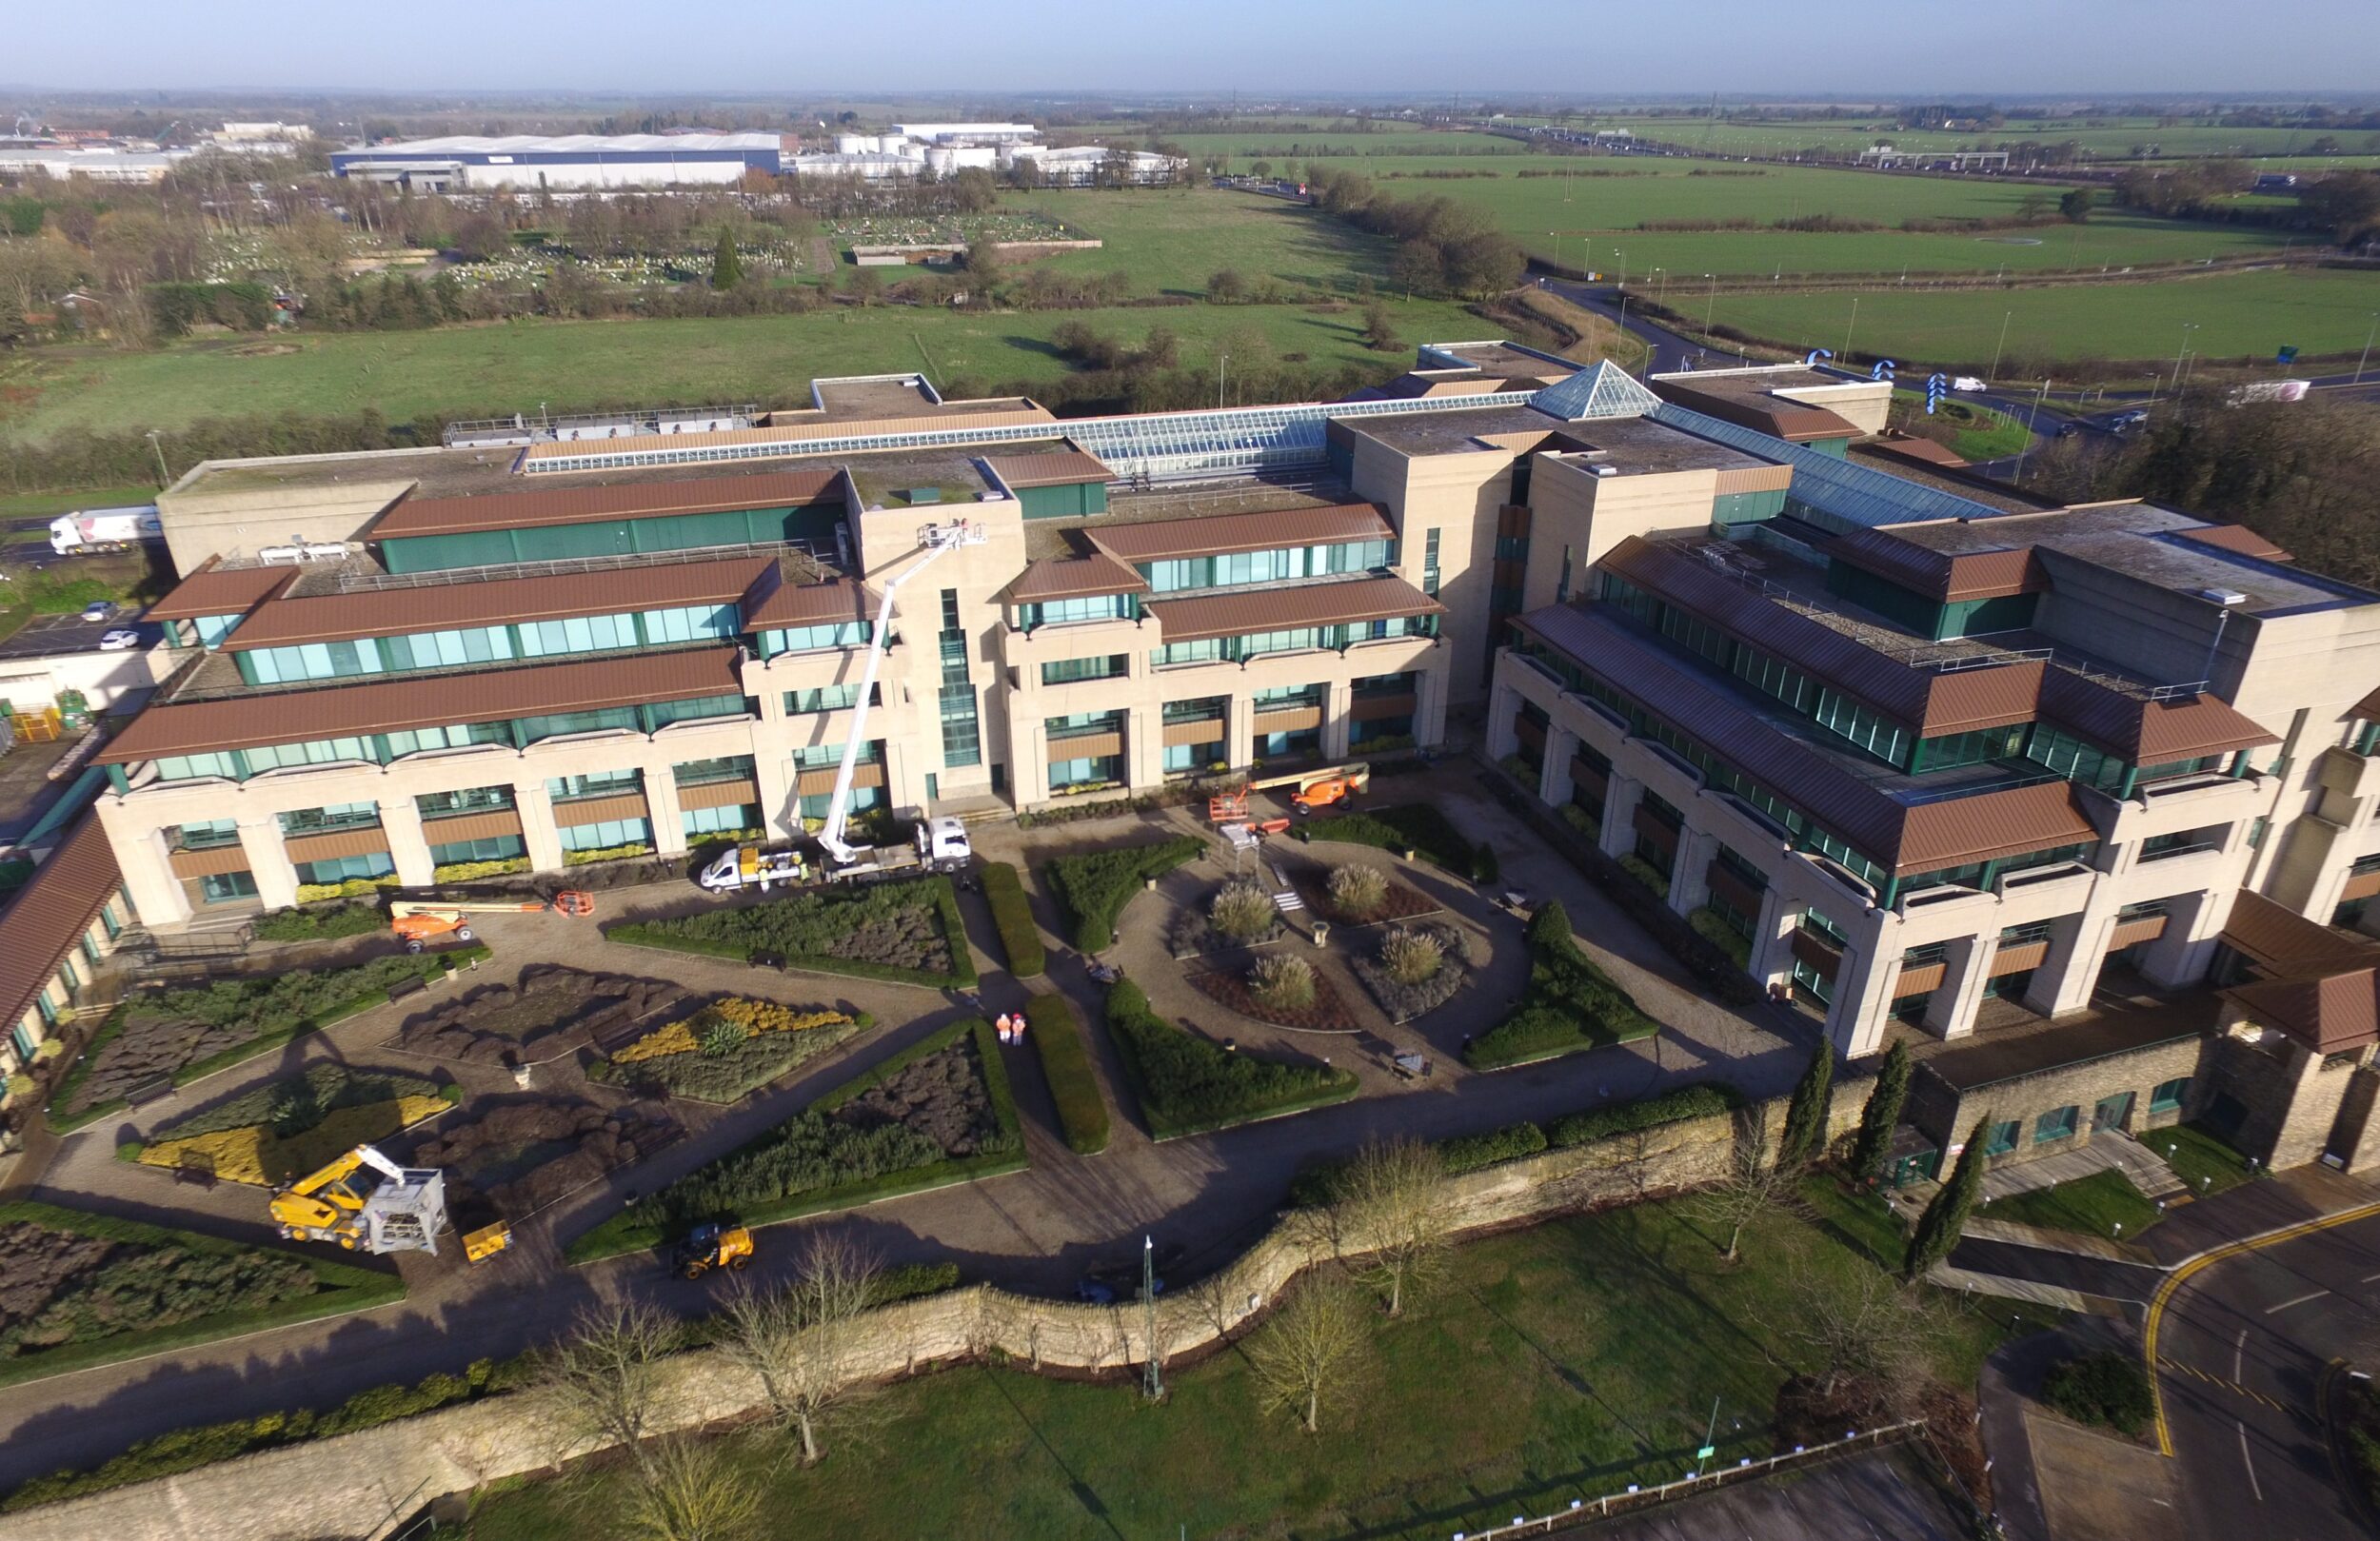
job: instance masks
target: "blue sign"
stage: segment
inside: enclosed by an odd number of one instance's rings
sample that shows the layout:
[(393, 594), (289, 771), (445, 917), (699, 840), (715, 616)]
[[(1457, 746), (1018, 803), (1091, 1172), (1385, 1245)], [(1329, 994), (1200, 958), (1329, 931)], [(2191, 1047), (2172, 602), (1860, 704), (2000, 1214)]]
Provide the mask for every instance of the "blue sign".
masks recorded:
[(1871, 381), (1890, 380), (1897, 366), (1895, 361), (1888, 359), (1878, 359), (1872, 371)]
[(1811, 351), (1804, 360), (1805, 365), (1812, 365), (1816, 364), (1821, 358), (1830, 359), (1835, 356), (1833, 350), (1818, 348)]
[(2276, 361), (2284, 365), (2295, 362), (2299, 349), (2294, 346), (2285, 346), (2279, 348)]

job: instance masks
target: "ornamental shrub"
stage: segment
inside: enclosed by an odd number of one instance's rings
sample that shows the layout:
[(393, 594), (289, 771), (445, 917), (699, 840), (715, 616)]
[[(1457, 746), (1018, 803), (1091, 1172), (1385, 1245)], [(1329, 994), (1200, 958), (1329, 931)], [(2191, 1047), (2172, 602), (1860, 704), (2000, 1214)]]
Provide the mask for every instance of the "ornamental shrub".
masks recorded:
[(1398, 985), (1413, 986), (1421, 984), (1435, 978), (1444, 966), (1444, 947), (1436, 935), (1426, 932), (1399, 929), (1389, 932), (1382, 939), (1379, 948), (1379, 963), (1389, 978)]
[(1388, 889), (1386, 877), (1375, 868), (1356, 863), (1334, 866), (1329, 875), (1327, 887), (1331, 903), (1344, 914), (1360, 919), (1376, 914), (1385, 905)]
[(1264, 936), (1272, 930), (1278, 911), (1271, 894), (1263, 885), (1252, 879), (1237, 879), (1224, 884), (1210, 902), (1208, 919), (1213, 931), (1234, 939), (1246, 940)]
[(1011, 863), (987, 860), (982, 866), (982, 888), (1012, 975), (1021, 978), (1041, 976), (1046, 970), (1046, 955), (1020, 874)]
[(1259, 1002), (1275, 1010), (1291, 1011), (1299, 1010), (1312, 1004), (1316, 996), (1316, 979), (1311, 966), (1302, 958), (1287, 954), (1272, 954), (1259, 960), (1250, 973), (1250, 992)]
[(1075, 945), (1084, 953), (1097, 953), (1113, 944), (1115, 919), (1146, 879), (1161, 875), (1197, 858), (1206, 847), (1199, 837), (1182, 836), (1148, 844), (1113, 848), (1052, 859), (1043, 869), (1050, 891), (1073, 919)]

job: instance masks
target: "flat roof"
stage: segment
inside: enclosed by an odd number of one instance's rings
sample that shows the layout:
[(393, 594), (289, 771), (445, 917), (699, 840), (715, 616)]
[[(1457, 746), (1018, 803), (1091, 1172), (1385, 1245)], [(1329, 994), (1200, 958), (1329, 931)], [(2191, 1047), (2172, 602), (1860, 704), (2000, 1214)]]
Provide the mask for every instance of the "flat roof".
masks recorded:
[(1455, 412), (1434, 411), (1390, 413), (1334, 420), (1334, 426), (1368, 436), (1408, 455), (1492, 450), (1497, 446), (1478, 443), (1482, 437), (1511, 434), (1556, 434), (1575, 425), (1517, 401), (1512, 405), (1481, 407)]
[(210, 556), (156, 603), (148, 608), (144, 618), (158, 621), (195, 619), (208, 616), (247, 613), (268, 598), (288, 590), (302, 570), (292, 565), (223, 568), (218, 558)]
[(1299, 508), (1216, 514), (1168, 521), (1154, 521), (1103, 527), (1094, 523), (1084, 532), (1099, 547), (1126, 564), (1284, 547), (1394, 539), (1396, 532), (1383, 508), (1367, 501)]
[(734, 131), (708, 133), (598, 135), (594, 134), (475, 136), (462, 135), (424, 138), (379, 145), (342, 148), (334, 155), (342, 160), (463, 154), (650, 153), (719, 154), (779, 150), (782, 141), (775, 132)]
[(1444, 612), (1444, 606), (1399, 578), (1381, 577), (1272, 585), (1256, 589), (1219, 590), (1143, 601), (1141, 609), (1159, 622), (1163, 642), (1173, 642)]
[(383, 513), (367, 532), (373, 541), (455, 534), (493, 529), (545, 526), (775, 506), (802, 506), (829, 499), (837, 480), (831, 471), (784, 469), (771, 475), (689, 479), (625, 486), (541, 487), (471, 497), (435, 498), (407, 495)]
[(99, 762), (128, 763), (172, 756), (598, 709), (743, 692), (737, 646), (690, 648), (526, 667), (399, 677), (315, 688), (244, 693), (220, 700), (152, 704), (98, 753)]

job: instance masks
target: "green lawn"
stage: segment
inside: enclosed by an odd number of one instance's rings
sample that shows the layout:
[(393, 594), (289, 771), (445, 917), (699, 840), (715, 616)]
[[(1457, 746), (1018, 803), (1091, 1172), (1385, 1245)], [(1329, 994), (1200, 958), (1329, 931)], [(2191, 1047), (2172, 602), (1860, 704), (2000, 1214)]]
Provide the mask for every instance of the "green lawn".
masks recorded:
[[(533, 321), (421, 332), (305, 335), (287, 353), (245, 354), (239, 343), (202, 341), (140, 354), (88, 348), (37, 350), (0, 374), (0, 385), (34, 391), (32, 402), (0, 419), (0, 436), (34, 440), (77, 425), (108, 430), (132, 422), (172, 429), (202, 416), (226, 412), (326, 414), (375, 407), (393, 420), (425, 413), (502, 414), (549, 402), (554, 409), (641, 400), (804, 402), (812, 377), (923, 368), (940, 383), (958, 375), (993, 383), (1055, 378), (1072, 367), (1046, 342), (1058, 326), (1078, 322), (1135, 342), (1159, 326), (1182, 337), (1184, 364), (1210, 362), (1219, 346), (1244, 355), (1243, 342), (1331, 367), (1362, 364), (1384, 379), (1411, 363), (1411, 354), (1371, 352), (1363, 343), (1361, 308), (1200, 306), (988, 314), (889, 306), (835, 308), (808, 315), (564, 323)], [(1470, 339), (1490, 326), (1457, 305), (1391, 299), (1397, 327), (1409, 341)]]
[[(2131, 160), (2135, 146), (2151, 145), (2166, 158), (2229, 155), (2276, 155), (2302, 149), (2323, 131), (2304, 128), (2228, 127), (2210, 123), (2159, 124), (2155, 118), (2104, 119), (2012, 119), (1997, 129), (1960, 132), (1896, 128), (1889, 116), (1710, 123), (1700, 118), (1599, 115), (1584, 120), (1594, 128), (1625, 128), (1639, 137), (1735, 155), (1779, 155), (1815, 149), (1854, 153), (1881, 141), (1904, 150), (2008, 148), (2022, 141), (2076, 142), (2099, 165)], [(2380, 135), (2365, 128), (2333, 131), (2349, 150), (2380, 149)]]
[(1981, 1217), (2049, 1229), (2068, 1231), (2112, 1238), (2119, 1223), (2123, 1238), (2134, 1237), (2163, 1217), (2161, 1213), (2122, 1172), (2108, 1170), (2054, 1186), (2000, 1198), (1975, 1212)]
[(2148, 1132), (2140, 1136), (2142, 1144), (2164, 1157), (2193, 1194), (2211, 1196), (2250, 1180), (2254, 1176), (2244, 1156), (2217, 1136), (2195, 1125), (2184, 1124)]
[(1031, 267), (1076, 277), (1121, 270), (1131, 275), (1133, 293), (1203, 296), (1210, 273), (1233, 267), (1253, 283), (1268, 277), (1305, 289), (1350, 292), (1364, 276), (1385, 285), (1390, 244), (1299, 204), (1227, 191), (1183, 189), (1102, 191), (1084, 189), (1013, 195), (1002, 199), (1002, 210), (1025, 209), (1049, 215), (1103, 243), (1102, 248), (1036, 259)]
[[(64, 492), (50, 492), (0, 496), (0, 520), (30, 518), (49, 519), (57, 515), (86, 508), (135, 505), (154, 503), (158, 492), (154, 486), (143, 485)], [(46, 529), (21, 532), (46, 545), (48, 539)]]
[[(1229, 1535), (1411, 1537), (1427, 1541), (1672, 1475), (1691, 1467), (1716, 1396), (1718, 1460), (1770, 1454), (1773, 1403), (1793, 1357), (1766, 1328), (1790, 1314), (1789, 1277), (1809, 1273), (1843, 1278), (1870, 1265), (1813, 1225), (1780, 1215), (1749, 1230), (1742, 1263), (1723, 1264), (1715, 1236), (1676, 1203), (1636, 1206), (1481, 1240), (1456, 1253), (1450, 1281), (1377, 1329), (1374, 1361), (1324, 1405), (1322, 1434), (1308, 1438), (1260, 1405), (1241, 1353), (1229, 1352), (1169, 1376), (1169, 1403), (1150, 1409), (1130, 1386), (1083, 1386), (1001, 1368), (953, 1369), (890, 1389), (866, 1450), (836, 1452), (810, 1472), (782, 1460), (768, 1436), (747, 1436), (740, 1467), (771, 1486), (768, 1512), (801, 1513), (803, 1531), (850, 1541), (916, 1536), (922, 1514), (942, 1535), (1087, 1538)], [(474, 1541), (557, 1541), (581, 1534), (617, 1472), (508, 1487), (482, 1498), (471, 1520)], [(1995, 1301), (1987, 1314), (1941, 1296), (1952, 1324), (1937, 1357), (1943, 1374), (1966, 1385), (2011, 1320)]]
[[(1843, 348), (1846, 330), (1861, 354), (1881, 352), (1901, 361), (1904, 378), (1918, 367), (1989, 367), (2005, 317), (2008, 336), (2000, 374), (2003, 383), (2024, 378), (2024, 365), (2103, 359), (2141, 362), (2140, 383), (2159, 365), (2169, 373), (2184, 340), (2183, 325), (2195, 324), (2189, 345), (2200, 360), (2272, 359), (2279, 346), (2294, 345), (2311, 360), (2324, 354), (2352, 359), (2370, 332), (2371, 312), (2380, 306), (2380, 279), (2361, 271), (2319, 270), (2232, 274), (2161, 283), (1938, 293), (1880, 286), (1865, 290), (1795, 294), (1720, 293), (1714, 307), (1715, 322), (1798, 351), (1810, 347)], [(1858, 301), (1855, 328), (1851, 316), (1854, 292)]]
[(2031, 439), (2023, 421), (1972, 403), (1946, 398), (1930, 419), (1923, 409), (1923, 391), (1898, 390), (1894, 391), (1895, 425), (1914, 431), (1920, 425), (1949, 426), (1954, 432), (1949, 447), (1972, 462), (1985, 462), (2018, 453)]

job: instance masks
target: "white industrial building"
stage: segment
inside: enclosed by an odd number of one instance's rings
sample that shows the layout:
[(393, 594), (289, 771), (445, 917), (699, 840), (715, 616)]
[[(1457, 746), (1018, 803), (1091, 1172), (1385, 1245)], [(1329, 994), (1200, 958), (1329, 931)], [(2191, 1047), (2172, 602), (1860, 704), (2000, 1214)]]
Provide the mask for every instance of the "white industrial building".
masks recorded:
[[(927, 172), (943, 177), (963, 169), (1005, 170), (1020, 159), (1033, 162), (1044, 181), (1065, 185), (1093, 183), (1114, 152), (1097, 145), (1052, 148), (1040, 142), (1040, 131), (1029, 124), (901, 124), (883, 133), (838, 133), (835, 149), (789, 157), (783, 168), (795, 175), (855, 176), (871, 181)], [(1174, 158), (1142, 151), (1123, 151), (1130, 164), (1129, 181), (1151, 184), (1174, 180), (1185, 164)]]
[(99, 182), (156, 184), (193, 152), (183, 148), (134, 150), (108, 146), (83, 148), (50, 142), (36, 142), (0, 149), (0, 174), (49, 176), (63, 179), (80, 175)]
[(659, 188), (690, 185), (734, 185), (749, 170), (781, 171), (781, 140), (774, 132), (533, 136), (452, 136), (365, 147), (333, 152), (332, 173), (433, 190), (506, 188), (532, 189)]

